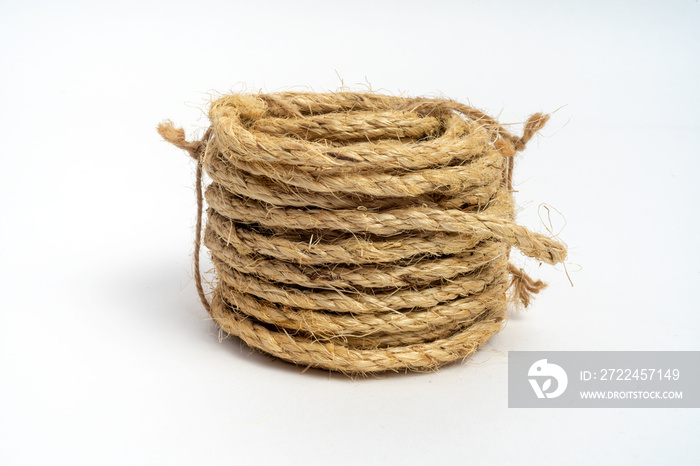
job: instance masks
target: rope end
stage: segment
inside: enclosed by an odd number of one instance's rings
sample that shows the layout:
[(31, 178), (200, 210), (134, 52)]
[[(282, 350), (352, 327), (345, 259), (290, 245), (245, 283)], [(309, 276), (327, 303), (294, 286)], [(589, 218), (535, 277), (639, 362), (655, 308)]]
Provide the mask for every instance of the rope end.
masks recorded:
[(157, 125), (157, 131), (163, 139), (179, 148), (187, 151), (192, 158), (199, 160), (199, 153), (201, 146), (200, 141), (188, 142), (185, 136), (185, 132), (182, 128), (178, 128), (174, 126), (173, 122), (168, 119)]
[(547, 285), (540, 280), (534, 280), (525, 273), (523, 269), (520, 269), (509, 263), (509, 271), (511, 275), (511, 282), (510, 287), (512, 290), (512, 299), (520, 303), (524, 308), (528, 307), (535, 294), (537, 294), (544, 289)]
[(519, 139), (515, 141), (515, 152), (524, 150), (525, 146), (536, 133), (543, 128), (550, 118), (550, 114), (536, 113), (529, 117), (525, 124), (523, 135)]

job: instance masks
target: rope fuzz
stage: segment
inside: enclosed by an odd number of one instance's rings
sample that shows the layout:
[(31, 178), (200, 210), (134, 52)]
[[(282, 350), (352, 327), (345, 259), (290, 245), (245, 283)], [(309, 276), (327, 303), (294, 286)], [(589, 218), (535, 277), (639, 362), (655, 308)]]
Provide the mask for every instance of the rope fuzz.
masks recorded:
[[(508, 262), (510, 247), (517, 247), (523, 254), (552, 265), (564, 261), (567, 247), (553, 239), (530, 231), (515, 223), (512, 193), (513, 157), (550, 118), (538, 113), (528, 118), (522, 137), (513, 136), (494, 119), (475, 109), (449, 100), (399, 97), (344, 92), (331, 94), (293, 93), (225, 96), (212, 103), (209, 114), (211, 126), (200, 141), (186, 142), (184, 131), (165, 121), (157, 129), (164, 139), (187, 151), (197, 162), (197, 234), (195, 240), (195, 280), (201, 301), (221, 330), (239, 337), (252, 347), (296, 364), (355, 374), (404, 370), (430, 370), (472, 354), (502, 327), (508, 302), (507, 294), (525, 306), (545, 286)], [(219, 280), (209, 303), (198, 267), (201, 241), (210, 251)], [(206, 227), (202, 236), (204, 198), (208, 205)], [(203, 193), (203, 170), (213, 180)]]

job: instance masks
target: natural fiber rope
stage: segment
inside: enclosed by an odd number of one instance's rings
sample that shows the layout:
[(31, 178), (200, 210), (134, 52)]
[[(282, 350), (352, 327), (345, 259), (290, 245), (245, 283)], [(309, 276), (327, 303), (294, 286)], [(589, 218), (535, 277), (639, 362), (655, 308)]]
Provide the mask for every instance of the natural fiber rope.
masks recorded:
[[(524, 305), (545, 286), (509, 263), (509, 249), (514, 246), (526, 255), (553, 265), (565, 260), (566, 247), (553, 239), (534, 233), (515, 223), (512, 190), (513, 157), (548, 120), (548, 115), (536, 114), (527, 119), (522, 137), (515, 137), (492, 118), (475, 109), (446, 99), (409, 98), (343, 92), (330, 94), (292, 93), (223, 96), (210, 106), (211, 126), (200, 141), (187, 142), (184, 131), (165, 121), (157, 129), (166, 140), (187, 151), (197, 162), (196, 185), (198, 209), (194, 257), (195, 281), (202, 303), (222, 330), (267, 353), (298, 364), (356, 374), (395, 370), (430, 370), (472, 354), (501, 328), (507, 305), (506, 290)], [(210, 304), (202, 284), (199, 263), (205, 195), (209, 210), (203, 242), (209, 248), (219, 278)], [(212, 180), (204, 195), (203, 168)]]

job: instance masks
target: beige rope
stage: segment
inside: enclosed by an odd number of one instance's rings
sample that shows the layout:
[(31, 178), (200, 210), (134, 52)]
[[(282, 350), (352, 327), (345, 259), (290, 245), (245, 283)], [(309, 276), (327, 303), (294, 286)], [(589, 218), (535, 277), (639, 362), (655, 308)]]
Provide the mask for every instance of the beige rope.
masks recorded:
[[(223, 331), (238, 336), (253, 347), (293, 363), (357, 374), (396, 370), (430, 370), (472, 354), (501, 328), (507, 303), (507, 290), (525, 306), (545, 285), (508, 263), (509, 249), (517, 246), (525, 255), (553, 265), (566, 259), (566, 247), (552, 238), (530, 231), (515, 223), (512, 190), (513, 157), (546, 122), (549, 116), (535, 113), (526, 123), (523, 137), (514, 136), (492, 118), (475, 109), (446, 99), (406, 98), (376, 94), (343, 92), (326, 94), (309, 93), (237, 94), (220, 97), (210, 108), (211, 127), (200, 141), (187, 142), (184, 131), (165, 121), (157, 129), (166, 140), (187, 151), (197, 162), (198, 223), (195, 244), (195, 281), (202, 302)], [(203, 240), (212, 255), (219, 281), (209, 304), (199, 270), (199, 251)], [(204, 198), (209, 206), (207, 225), (202, 239)], [(203, 194), (203, 169), (213, 181)]]

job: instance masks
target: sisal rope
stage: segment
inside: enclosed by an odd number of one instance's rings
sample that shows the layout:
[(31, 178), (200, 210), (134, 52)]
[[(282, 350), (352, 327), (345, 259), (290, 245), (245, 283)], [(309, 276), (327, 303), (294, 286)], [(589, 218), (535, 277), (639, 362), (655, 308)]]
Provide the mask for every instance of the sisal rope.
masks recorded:
[[(429, 370), (471, 355), (502, 327), (508, 302), (507, 294), (524, 305), (545, 286), (508, 262), (510, 247), (516, 247), (525, 255), (553, 265), (566, 259), (566, 246), (515, 223), (512, 190), (513, 158), (550, 117), (536, 113), (527, 120), (522, 137), (513, 135), (491, 117), (475, 109), (446, 99), (411, 98), (344, 92), (339, 93), (288, 93), (224, 96), (212, 103), (209, 114), (211, 125), (201, 140), (188, 142), (183, 130), (166, 121), (157, 128), (163, 138), (189, 153), (196, 161), (197, 222), (194, 252), (195, 281), (201, 301), (219, 327), (257, 349), (293, 363), (354, 374), (404, 370)], [(202, 242), (210, 251), (218, 280), (210, 302), (203, 287), (199, 261)], [(202, 236), (205, 198), (208, 205), (206, 227)], [(213, 180), (204, 190), (203, 171)]]

